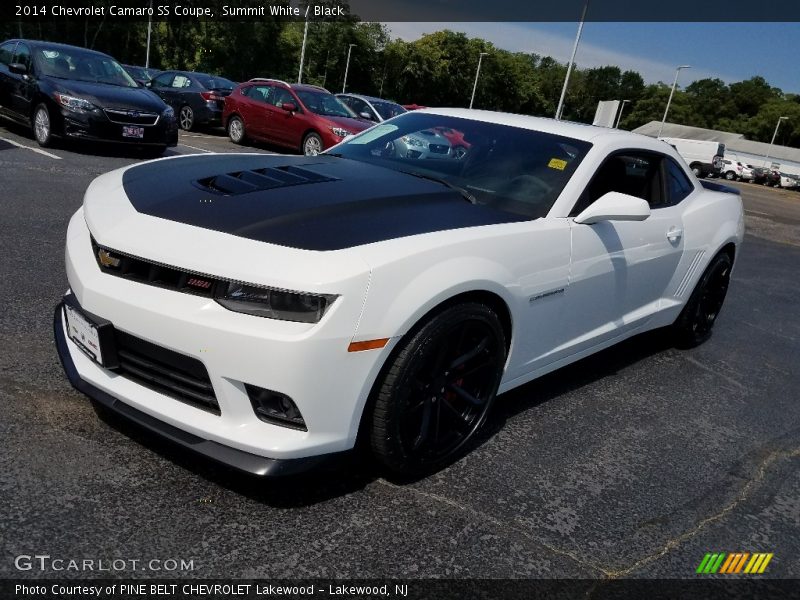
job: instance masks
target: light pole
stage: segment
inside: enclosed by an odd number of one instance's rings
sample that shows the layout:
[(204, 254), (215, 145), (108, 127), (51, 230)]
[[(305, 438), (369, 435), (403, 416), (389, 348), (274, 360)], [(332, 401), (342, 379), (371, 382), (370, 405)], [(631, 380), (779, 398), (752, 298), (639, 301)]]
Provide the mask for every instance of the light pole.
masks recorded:
[(624, 99), (626, 100), (622, 100), (617, 119), (615, 127), (616, 128), (618, 129), (620, 124), (625, 104), (630, 102), (630, 100)]
[(481, 52), (479, 55), (479, 59), (473, 88), (470, 103), (468, 108), (472, 109), (478, 81), (481, 67), (482, 60), (483, 56), (488, 55), (488, 52)]
[(302, 72), (303, 68), (307, 37), (309, 24), (307, 20), (305, 22), (304, 31), (301, 49), (300, 65), (298, 75), (297, 84), (302, 83)]
[(346, 68), (344, 76), (344, 80), (343, 84), (342, 93), (345, 93), (346, 86), (350, 60), (352, 48), (358, 45), (355, 44), (349, 44), (347, 57)]
[(153, 2), (150, 0), (150, 8), (148, 20), (147, 37), (146, 57), (145, 64), (145, 68), (149, 68), (150, 45), (151, 43), (152, 17)]
[(589, 0), (586, 0), (577, 32), (570, 60), (562, 89), (561, 94), (555, 115), (555, 120), (560, 120), (563, 112), (564, 103), (570, 77), (574, 64), (575, 59), (589, 3)]
[(780, 125), (783, 120), (788, 120), (788, 116), (780, 116), (776, 125), (768, 150), (767, 154), (764, 160), (764, 167), (766, 167), (766, 164), (769, 157)]
[(662, 120), (657, 137), (660, 138), (662, 134), (663, 129), (671, 103), (677, 84), (678, 77), (681, 70), (691, 68), (691, 66), (687, 65), (682, 65), (677, 67), (673, 84), (666, 108)]

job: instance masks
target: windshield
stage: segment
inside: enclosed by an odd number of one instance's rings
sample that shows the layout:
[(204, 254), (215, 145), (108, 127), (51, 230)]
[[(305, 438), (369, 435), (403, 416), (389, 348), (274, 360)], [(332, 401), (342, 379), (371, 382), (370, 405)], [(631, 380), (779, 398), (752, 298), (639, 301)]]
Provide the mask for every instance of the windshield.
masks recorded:
[(69, 48), (45, 47), (34, 49), (34, 59), (38, 70), (44, 75), (63, 79), (128, 87), (139, 87), (133, 78), (113, 59), (102, 54)]
[(305, 107), (313, 113), (325, 116), (348, 117), (356, 117), (355, 113), (332, 94), (319, 91), (299, 90), (294, 90)]
[(395, 103), (380, 101), (373, 101), (372, 104), (375, 109), (384, 120), (386, 120), (403, 113), (408, 112), (401, 106)]
[(231, 90), (237, 85), (233, 82), (224, 78), (205, 75), (197, 75), (196, 77), (200, 84), (207, 89), (214, 90)]
[(408, 112), (387, 123), (380, 124), (338, 144), (331, 154), (428, 178), (443, 180), (445, 184), (462, 189), (471, 201), (530, 218), (544, 218), (592, 145), (587, 142), (537, 131), (467, 119), (414, 112)]

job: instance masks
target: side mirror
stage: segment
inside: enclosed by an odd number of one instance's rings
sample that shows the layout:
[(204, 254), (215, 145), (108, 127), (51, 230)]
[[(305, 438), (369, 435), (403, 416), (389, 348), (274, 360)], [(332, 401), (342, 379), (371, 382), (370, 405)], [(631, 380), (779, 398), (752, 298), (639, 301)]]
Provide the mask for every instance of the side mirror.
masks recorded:
[(359, 116), (364, 119), (372, 121), (374, 120), (374, 117), (369, 113), (365, 111), (360, 113), (359, 112)]
[(20, 75), (24, 75), (28, 73), (28, 69), (27, 66), (21, 63), (10, 63), (8, 66), (10, 72), (16, 74)]
[(650, 217), (650, 208), (646, 200), (618, 192), (611, 191), (605, 194), (580, 213), (574, 220), (576, 223), (589, 225), (603, 221), (642, 221)]
[(291, 102), (285, 102), (281, 105), (282, 109), (288, 112), (292, 113), (297, 111), (297, 107), (295, 103)]

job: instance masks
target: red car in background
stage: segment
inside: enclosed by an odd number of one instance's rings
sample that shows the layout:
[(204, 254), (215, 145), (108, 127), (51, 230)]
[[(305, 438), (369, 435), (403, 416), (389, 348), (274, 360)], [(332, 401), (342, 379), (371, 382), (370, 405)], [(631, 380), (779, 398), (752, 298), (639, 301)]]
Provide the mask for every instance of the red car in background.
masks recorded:
[(274, 144), (297, 150), (306, 155), (315, 155), (348, 137), (372, 126), (372, 122), (358, 117), (336, 97), (324, 88), (307, 84), (291, 84), (273, 79), (256, 78), (237, 86), (225, 100), (222, 120), (230, 138), (234, 143), (241, 144), (250, 139)]

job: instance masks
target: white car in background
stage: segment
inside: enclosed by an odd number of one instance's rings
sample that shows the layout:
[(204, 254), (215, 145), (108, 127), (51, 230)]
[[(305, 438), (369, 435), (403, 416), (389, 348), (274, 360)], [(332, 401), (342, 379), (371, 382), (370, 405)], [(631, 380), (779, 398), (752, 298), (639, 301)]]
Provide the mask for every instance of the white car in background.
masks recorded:
[[(673, 148), (657, 140), (625, 132), (518, 115), (460, 109), (426, 109), (407, 113), (358, 134), (317, 157), (241, 154), (181, 156), (129, 166), (97, 177), (68, 226), (65, 265), (70, 289), (55, 312), (55, 334), (60, 358), (72, 384), (97, 402), (198, 453), (253, 474), (274, 475), (302, 471), (333, 454), (353, 449), (360, 439), (387, 472), (422, 474), (448, 464), (470, 448), (497, 395), (644, 331), (671, 326), (678, 344), (691, 347), (708, 339), (724, 301), (744, 230), (742, 204), (736, 191), (695, 178)], [(471, 148), (463, 160), (423, 160), (393, 151), (400, 139), (443, 128), (460, 131)]]

